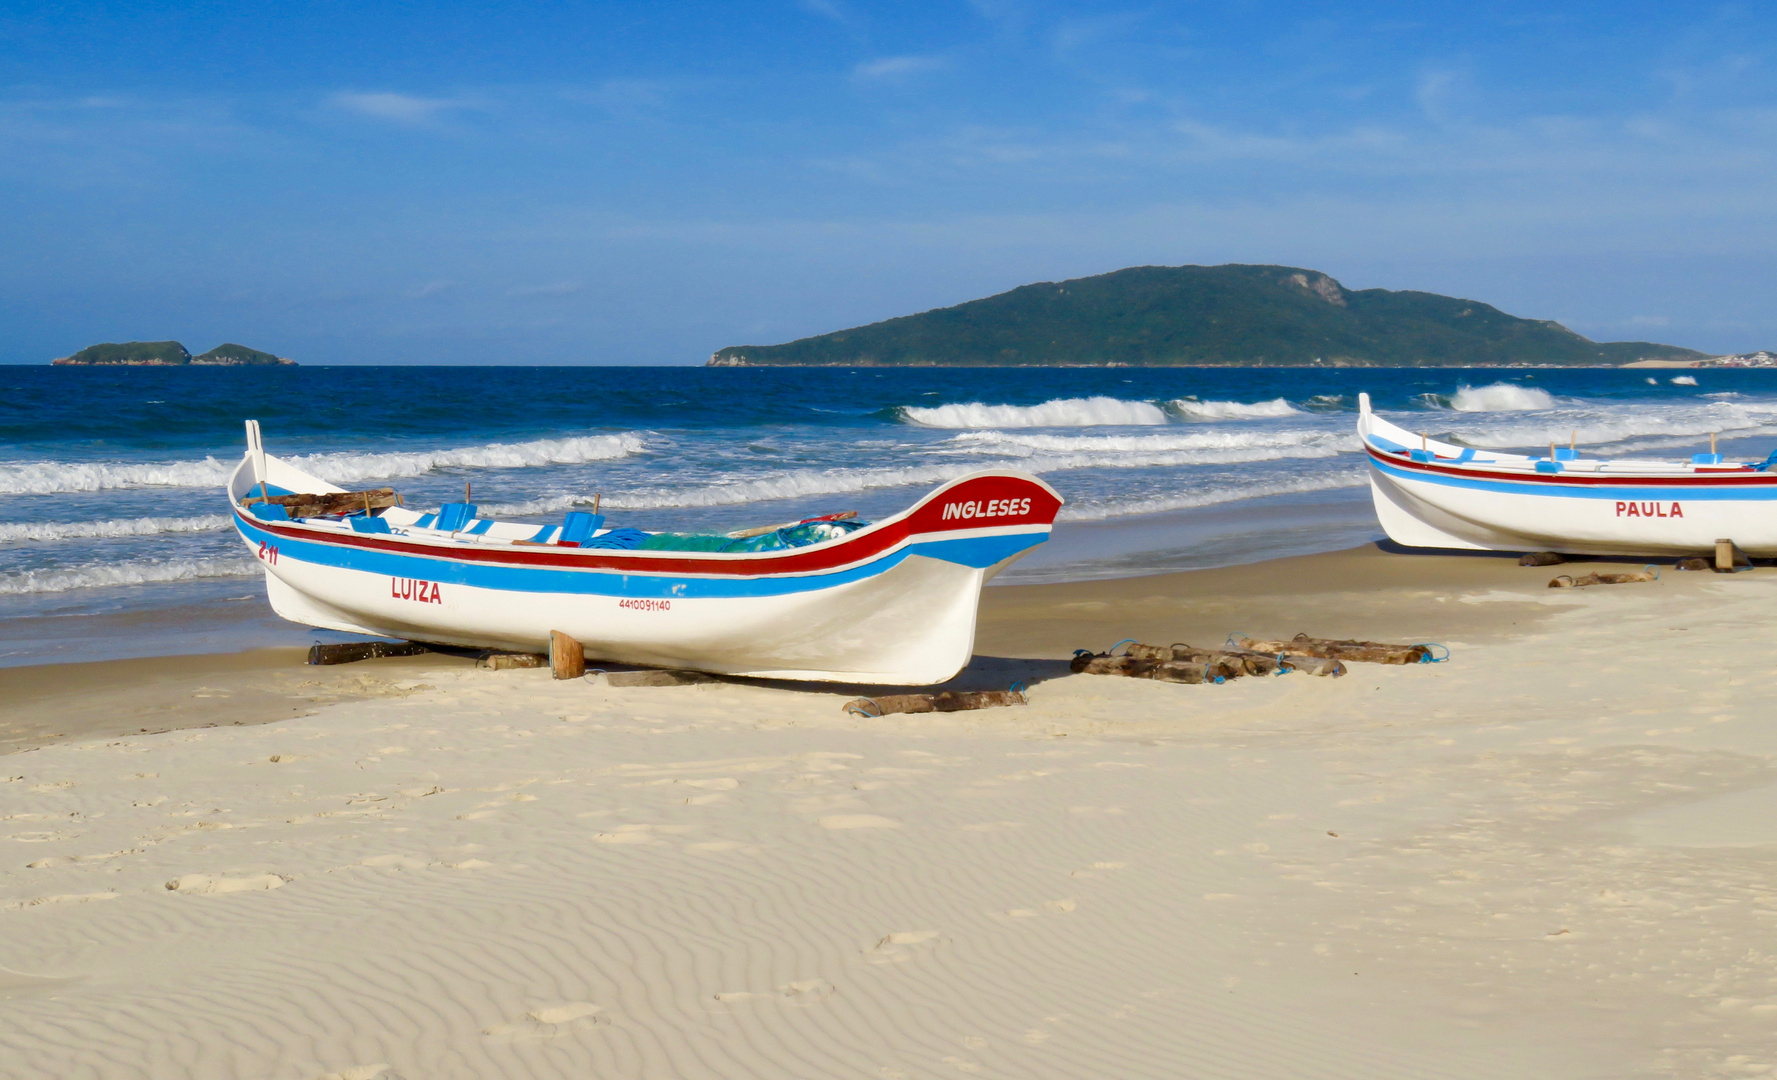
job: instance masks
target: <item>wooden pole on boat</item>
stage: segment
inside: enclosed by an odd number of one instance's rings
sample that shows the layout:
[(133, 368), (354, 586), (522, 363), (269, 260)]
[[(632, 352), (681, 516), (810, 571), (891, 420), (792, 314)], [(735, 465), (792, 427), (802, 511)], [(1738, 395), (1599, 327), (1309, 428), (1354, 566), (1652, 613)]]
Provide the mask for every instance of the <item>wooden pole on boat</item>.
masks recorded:
[(1577, 457), (1577, 429), (1573, 429), (1570, 434), (1570, 452), (1573, 452)]
[(1717, 453), (1717, 435), (1713, 431), (1710, 436), (1710, 443), (1711, 449), (1710, 453), (1713, 455)]
[(471, 483), (467, 481), (465, 483), (465, 492), (464, 501), (466, 505), (471, 502)]
[(1549, 458), (1552, 463), (1556, 459), (1556, 445), (1554, 440), (1551, 441), (1549, 445), (1550, 453)]
[(598, 514), (602, 497), (602, 493), (595, 492), (595, 497), (593, 511), (594, 516)]
[(1422, 450), (1428, 450), (1428, 436), (1426, 432), (1422, 431)]

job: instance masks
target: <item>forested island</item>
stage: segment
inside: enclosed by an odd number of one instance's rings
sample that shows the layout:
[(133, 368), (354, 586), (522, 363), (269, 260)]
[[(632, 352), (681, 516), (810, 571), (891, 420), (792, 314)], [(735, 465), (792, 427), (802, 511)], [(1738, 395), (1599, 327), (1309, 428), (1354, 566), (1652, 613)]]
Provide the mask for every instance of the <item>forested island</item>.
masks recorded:
[(216, 366), (295, 365), (296, 361), (228, 342), (195, 357), (178, 341), (145, 342), (106, 343), (89, 346), (70, 356), (52, 360), (53, 365), (96, 366)]
[(709, 366), (1310, 366), (1481, 366), (1538, 365), (1615, 366), (1643, 360), (1696, 361), (1707, 356), (1699, 351), (1649, 342), (1594, 342), (1553, 321), (1517, 318), (1484, 303), (1419, 291), (1349, 290), (1323, 272), (1286, 266), (1228, 264), (1219, 266), (1139, 267), (1073, 280), (1028, 285), (987, 298), (777, 345), (725, 347), (711, 356)]

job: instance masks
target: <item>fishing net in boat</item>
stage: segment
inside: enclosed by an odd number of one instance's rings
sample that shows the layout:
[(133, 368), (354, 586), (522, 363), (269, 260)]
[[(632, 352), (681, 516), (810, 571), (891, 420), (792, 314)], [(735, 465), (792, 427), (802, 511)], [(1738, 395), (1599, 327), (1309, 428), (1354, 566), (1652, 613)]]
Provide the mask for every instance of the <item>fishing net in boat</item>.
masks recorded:
[[(767, 552), (811, 545), (839, 538), (866, 526), (867, 522), (846, 520), (836, 521), (807, 522), (777, 529), (760, 535), (738, 538), (721, 535), (667, 533), (647, 534), (633, 547), (638, 550), (690, 551), (737, 553)], [(590, 547), (600, 545), (595, 541), (581, 546)]]

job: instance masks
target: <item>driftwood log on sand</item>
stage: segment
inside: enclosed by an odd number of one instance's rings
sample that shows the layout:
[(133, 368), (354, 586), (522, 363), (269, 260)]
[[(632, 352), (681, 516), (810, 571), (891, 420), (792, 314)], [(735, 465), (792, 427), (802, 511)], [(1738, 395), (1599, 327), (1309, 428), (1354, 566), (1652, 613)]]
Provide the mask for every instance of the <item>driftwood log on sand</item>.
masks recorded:
[(1423, 644), (1410, 645), (1381, 643), (1367, 641), (1312, 638), (1303, 632), (1288, 640), (1261, 640), (1233, 634), (1229, 639), (1230, 646), (1261, 652), (1280, 652), (1347, 661), (1400, 665), (1425, 662), (1432, 652), (1430, 646)]
[(487, 652), (478, 657), (477, 667), (484, 670), (505, 670), (539, 668), (548, 666), (550, 658), (541, 654), (506, 652)]
[(1560, 575), (1550, 581), (1548, 588), (1576, 588), (1602, 584), (1614, 584), (1656, 581), (1659, 573), (1650, 567), (1646, 570), (1633, 573), (1592, 573), (1576, 577), (1567, 575)]
[(1562, 564), (1567, 560), (1558, 553), (1546, 551), (1524, 553), (1519, 560), (1519, 565), (1524, 566), (1536, 567)]
[(1124, 655), (1145, 659), (1202, 664), (1225, 679), (1245, 675), (1262, 676), (1298, 671), (1313, 675), (1338, 676), (1346, 673), (1343, 665), (1334, 660), (1316, 657), (1294, 649), (1283, 649), (1267, 652), (1238, 647), (1227, 647), (1220, 649), (1200, 649), (1181, 642), (1166, 646), (1130, 644)]
[(316, 644), (310, 647), (307, 664), (317, 666), (342, 664), (387, 657), (401, 657), (418, 655), (431, 651), (426, 645), (410, 642), (391, 642), (376, 641), (357, 643)]
[(844, 710), (857, 715), (873, 717), (894, 713), (954, 712), (1028, 704), (1028, 700), (1023, 692), (1016, 690), (1000, 691), (946, 691), (935, 694), (908, 694), (858, 698), (845, 704)]

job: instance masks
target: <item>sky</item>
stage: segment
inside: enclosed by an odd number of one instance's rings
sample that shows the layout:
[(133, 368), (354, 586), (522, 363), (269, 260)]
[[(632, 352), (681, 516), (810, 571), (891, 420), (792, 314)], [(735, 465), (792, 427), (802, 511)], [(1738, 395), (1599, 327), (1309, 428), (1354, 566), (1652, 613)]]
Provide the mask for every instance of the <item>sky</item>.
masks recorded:
[(312, 363), (700, 364), (721, 346), (775, 343), (993, 294), (1019, 285), (1151, 264), (1277, 263), (1322, 270), (1351, 288), (1419, 289), (1482, 300), (1519, 316), (1554, 319), (1596, 340), (1655, 340), (1719, 353), (1777, 346), (1777, 6), (1767, 4), (1375, 2), (1058, 3), (795, 0), (717, 3), (36, 3), (0, 2), (0, 362), (41, 363), (99, 341), (180, 339), (195, 353), (229, 340)]

